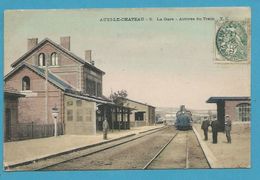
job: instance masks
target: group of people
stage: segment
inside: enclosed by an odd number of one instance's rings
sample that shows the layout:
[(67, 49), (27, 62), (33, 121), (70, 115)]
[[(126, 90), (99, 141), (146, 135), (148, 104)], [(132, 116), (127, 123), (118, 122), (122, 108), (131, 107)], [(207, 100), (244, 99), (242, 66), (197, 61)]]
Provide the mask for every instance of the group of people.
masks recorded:
[[(214, 116), (212, 121), (209, 120), (208, 117), (204, 117), (204, 119), (202, 123), (201, 128), (204, 132), (204, 140), (208, 141), (208, 132), (209, 126), (211, 126), (212, 132), (213, 145), (217, 143), (217, 139), (219, 128), (219, 121), (218, 121), (216, 116)], [(228, 144), (229, 143), (231, 143), (231, 129), (232, 123), (230, 118), (229, 115), (226, 115), (225, 118), (225, 131)]]

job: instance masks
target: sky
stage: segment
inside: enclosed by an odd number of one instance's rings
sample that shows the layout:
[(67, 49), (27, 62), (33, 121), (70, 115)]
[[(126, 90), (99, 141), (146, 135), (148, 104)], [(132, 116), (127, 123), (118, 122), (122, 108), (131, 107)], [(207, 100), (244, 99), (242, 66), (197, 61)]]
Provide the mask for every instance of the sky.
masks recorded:
[[(84, 59), (84, 50), (92, 50), (92, 57), (96, 66), (106, 72), (103, 78), (103, 94), (107, 96), (112, 92), (123, 89), (127, 90), (130, 99), (150, 104), (157, 107), (178, 107), (183, 104), (192, 109), (211, 109), (216, 108), (216, 104), (207, 104), (206, 100), (212, 96), (250, 96), (250, 63), (216, 63), (217, 54), (215, 45), (216, 23), (222, 17), (234, 20), (250, 19), (250, 8), (210, 8), (170, 9), (96, 9), (62, 10), (10, 10), (5, 12), (4, 23), (4, 73), (7, 74), (11, 69), (10, 65), (27, 51), (27, 38), (36, 38), (40, 41), (47, 37), (58, 43), (61, 36), (71, 36), (71, 51)], [(144, 18), (144, 21), (99, 21), (104, 18), (121, 18), (130, 17)]]

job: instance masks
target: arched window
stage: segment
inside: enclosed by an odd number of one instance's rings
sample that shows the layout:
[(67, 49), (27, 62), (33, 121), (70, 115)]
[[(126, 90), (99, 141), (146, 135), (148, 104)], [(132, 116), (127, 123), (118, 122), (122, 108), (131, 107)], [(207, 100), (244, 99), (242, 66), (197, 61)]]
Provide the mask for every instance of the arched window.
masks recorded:
[(24, 76), (26, 77), (23, 77), (22, 82), (22, 90), (30, 90), (30, 78), (28, 76)]
[(51, 65), (53, 66), (57, 66), (58, 64), (58, 57), (57, 52), (56, 54), (55, 52), (51, 54)]
[(250, 104), (248, 103), (240, 103), (242, 104), (238, 104), (237, 107), (238, 113), (238, 117), (239, 121), (250, 121)]
[(42, 53), (40, 53), (38, 57), (38, 65), (41, 66), (45, 66), (46, 64), (45, 59), (45, 55)]

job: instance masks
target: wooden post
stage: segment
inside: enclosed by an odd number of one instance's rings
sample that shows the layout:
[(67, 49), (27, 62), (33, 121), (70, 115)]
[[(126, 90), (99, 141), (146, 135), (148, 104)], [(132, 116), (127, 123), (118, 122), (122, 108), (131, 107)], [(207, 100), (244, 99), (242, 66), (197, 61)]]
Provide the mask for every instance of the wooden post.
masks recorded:
[[(120, 132), (121, 126), (121, 117), (118, 122), (119, 130)], [(121, 113), (121, 109), (119, 107), (119, 114), (120, 112)], [(121, 114), (120, 114), (120, 115), (121, 115)]]
[(112, 131), (113, 133), (114, 125), (114, 121), (113, 117), (114, 113), (114, 109), (115, 108), (111, 107), (111, 113), (112, 127)]
[(121, 121), (120, 126), (123, 121), (123, 116), (124, 110), (123, 112), (123, 107), (121, 107)]
[(117, 111), (118, 108), (116, 106), (115, 111), (115, 119), (118, 124), (118, 109)]
[(130, 110), (128, 108), (127, 113), (127, 119), (128, 125), (128, 129), (130, 129)]
[[(124, 127), (126, 131), (126, 124), (127, 126), (126, 122), (127, 122), (125, 118), (123, 119), (125, 119), (124, 123)], [(124, 108), (124, 118), (126, 113), (126, 112)]]
[(34, 136), (33, 134), (33, 130), (34, 126), (33, 127), (33, 122), (32, 120), (31, 131), (31, 136), (32, 140)]

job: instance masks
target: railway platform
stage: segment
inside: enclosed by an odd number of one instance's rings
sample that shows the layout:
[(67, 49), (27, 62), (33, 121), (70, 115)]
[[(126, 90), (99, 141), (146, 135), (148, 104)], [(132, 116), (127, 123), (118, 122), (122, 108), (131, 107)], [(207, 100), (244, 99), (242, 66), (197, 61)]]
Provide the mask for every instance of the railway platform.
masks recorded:
[(4, 167), (12, 166), (20, 164), (24, 164), (36, 161), (42, 159), (54, 156), (61, 154), (65, 154), (69, 152), (75, 151), (78, 149), (97, 146), (106, 143), (125, 138), (149, 131), (155, 130), (164, 127), (164, 125), (154, 125), (152, 126), (134, 127), (129, 130), (119, 131), (115, 130), (108, 133), (108, 140), (103, 140), (103, 136), (102, 132), (98, 133), (95, 135), (64, 135), (56, 137), (43, 138), (20, 141), (10, 142), (4, 143)]
[(205, 154), (212, 169), (213, 168), (250, 168), (250, 151), (251, 153), (250, 146), (250, 122), (236, 122), (238, 123), (233, 123), (231, 132), (232, 142), (231, 144), (227, 143), (226, 137), (225, 133), (221, 132), (218, 133), (218, 143), (213, 145), (212, 140), (212, 136), (211, 129), (209, 129), (209, 140), (204, 142), (203, 137), (204, 139), (203, 131), (200, 124), (193, 124), (194, 131)]

